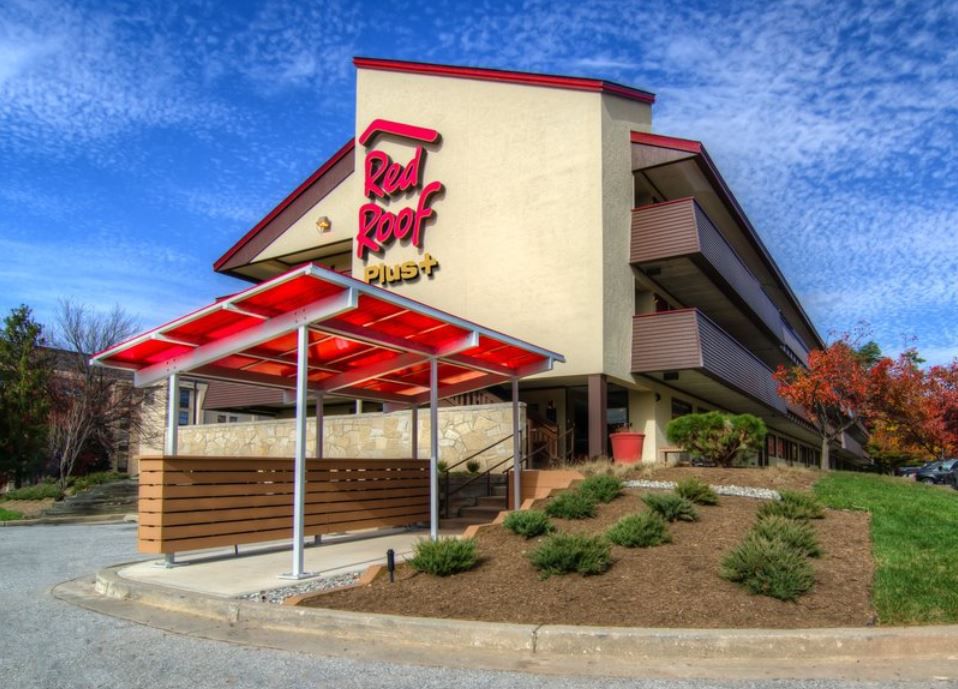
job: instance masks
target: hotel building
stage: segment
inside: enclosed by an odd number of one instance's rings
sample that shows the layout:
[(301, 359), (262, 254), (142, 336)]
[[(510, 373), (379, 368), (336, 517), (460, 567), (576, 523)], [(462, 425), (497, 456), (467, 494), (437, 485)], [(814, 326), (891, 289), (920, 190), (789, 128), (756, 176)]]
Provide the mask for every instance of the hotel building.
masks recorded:
[[(759, 463), (818, 463), (820, 439), (800, 412), (778, 397), (772, 375), (775, 366), (805, 364), (809, 350), (824, 345), (818, 332), (701, 142), (652, 132), (652, 93), (602, 80), (363, 58), (356, 58), (355, 132), (343, 132), (344, 145), (214, 264), (217, 272), (257, 283), (311, 261), (564, 354), (567, 362), (521, 382), (533, 445), (546, 448), (543, 455), (607, 456), (610, 431), (625, 425), (645, 435), (643, 462), (666, 461), (674, 451), (665, 436), (666, 423), (680, 414), (708, 410), (756, 414), (771, 431)], [(832, 453), (837, 462), (862, 457), (862, 435), (846, 434)], [(507, 388), (453, 400), (464, 405), (509, 399)], [(389, 408), (391, 395), (387, 386), (368, 394), (374, 408)], [(256, 412), (273, 405), (282, 416), (283, 396), (257, 400)], [(252, 409), (232, 395), (237, 409)]]

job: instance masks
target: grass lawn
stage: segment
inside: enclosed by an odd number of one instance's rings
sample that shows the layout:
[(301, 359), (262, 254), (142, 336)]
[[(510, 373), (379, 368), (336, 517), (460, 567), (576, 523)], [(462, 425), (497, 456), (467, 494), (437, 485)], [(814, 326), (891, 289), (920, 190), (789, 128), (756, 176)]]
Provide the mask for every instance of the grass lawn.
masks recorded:
[(7, 521), (18, 520), (23, 519), (23, 515), (19, 512), (2, 508), (0, 508), (0, 521)]
[(874, 582), (873, 602), (882, 625), (958, 623), (958, 492), (895, 478), (845, 472), (834, 472), (822, 478), (813, 489), (828, 508), (866, 510), (871, 513), (871, 533), (876, 570)]

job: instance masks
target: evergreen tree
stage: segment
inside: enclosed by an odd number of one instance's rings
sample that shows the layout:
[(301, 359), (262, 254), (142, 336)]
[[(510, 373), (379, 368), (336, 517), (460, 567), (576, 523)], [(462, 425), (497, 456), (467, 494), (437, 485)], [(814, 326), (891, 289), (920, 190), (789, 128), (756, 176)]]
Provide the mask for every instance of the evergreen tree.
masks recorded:
[(41, 348), (44, 344), (41, 324), (33, 320), (30, 309), (22, 304), (6, 317), (0, 336), (0, 473), (19, 487), (25, 478), (40, 469), (45, 459), (48, 417), (50, 408), (48, 387), (52, 371), (52, 360), (48, 352)]

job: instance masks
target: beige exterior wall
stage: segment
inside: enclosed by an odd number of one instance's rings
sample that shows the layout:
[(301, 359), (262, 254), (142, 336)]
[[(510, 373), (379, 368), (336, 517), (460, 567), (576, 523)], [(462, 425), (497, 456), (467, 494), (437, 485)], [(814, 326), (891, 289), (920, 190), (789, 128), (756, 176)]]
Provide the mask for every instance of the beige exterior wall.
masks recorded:
[[(292, 418), (244, 423), (214, 424), (179, 427), (179, 453), (183, 455), (218, 456), (259, 456), (292, 457), (295, 449), (295, 422)], [(324, 456), (330, 458), (405, 458), (411, 455), (411, 412), (401, 412), (327, 416), (324, 420)], [(512, 433), (512, 405), (508, 403), (462, 407), (444, 407), (439, 409), (439, 459), (450, 466)], [(484, 470), (512, 456), (512, 442), (506, 440), (476, 458)], [(424, 459), (430, 457), (430, 423), (428, 410), (420, 410), (418, 422), (419, 456)], [(315, 418), (308, 419), (307, 438), (307, 455), (315, 456)], [(525, 424), (525, 405), (520, 405), (520, 428)]]

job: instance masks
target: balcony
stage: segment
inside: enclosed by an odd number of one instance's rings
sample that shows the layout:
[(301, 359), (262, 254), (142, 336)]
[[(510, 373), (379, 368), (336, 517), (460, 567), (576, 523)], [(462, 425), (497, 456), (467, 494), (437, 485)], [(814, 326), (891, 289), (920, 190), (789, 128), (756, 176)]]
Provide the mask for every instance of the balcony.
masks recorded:
[(682, 303), (696, 306), (771, 366), (799, 361), (807, 362), (807, 349), (782, 318), (778, 308), (767, 295), (760, 283), (693, 198), (688, 198), (643, 207), (633, 210), (630, 261)]
[(778, 395), (776, 383), (772, 378), (772, 369), (715, 324), (697, 308), (637, 315), (633, 320), (632, 373), (647, 375), (676, 389), (730, 411), (751, 413), (766, 417), (772, 414), (780, 418), (787, 418), (788, 407)]

